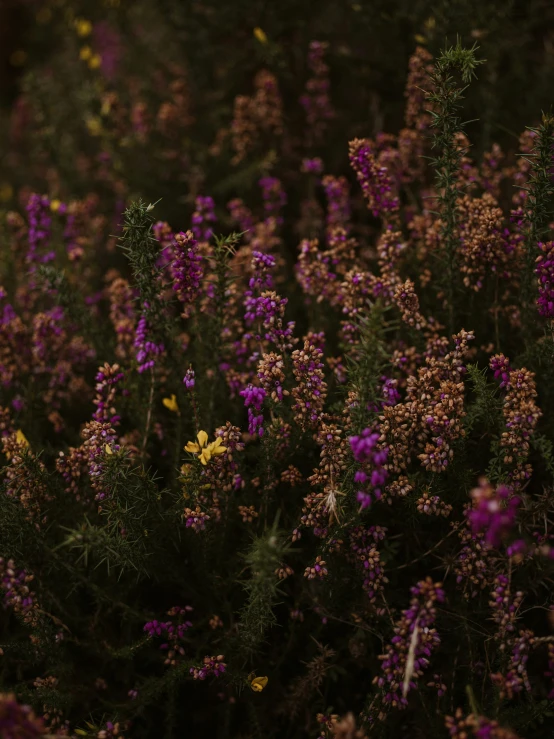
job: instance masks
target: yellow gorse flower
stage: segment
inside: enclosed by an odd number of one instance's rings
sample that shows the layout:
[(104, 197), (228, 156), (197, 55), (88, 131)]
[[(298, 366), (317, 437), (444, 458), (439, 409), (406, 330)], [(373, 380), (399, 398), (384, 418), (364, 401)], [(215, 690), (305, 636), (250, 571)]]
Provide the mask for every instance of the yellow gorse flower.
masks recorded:
[(169, 398), (163, 398), (163, 405), (171, 411), (179, 414), (179, 407), (176, 401), (176, 395), (172, 394)]
[(217, 456), (223, 454), (228, 449), (222, 445), (222, 441), (220, 437), (217, 437), (215, 441), (208, 444), (208, 434), (204, 431), (200, 431), (197, 435), (198, 443), (194, 442), (188, 442), (184, 449), (185, 451), (196, 454), (203, 465), (207, 465), (207, 464), (213, 456)]
[(78, 19), (75, 23), (75, 27), (78, 35), (81, 37), (89, 36), (92, 31), (92, 23), (85, 19)]
[(100, 55), (96, 54), (94, 54), (88, 61), (88, 65), (90, 69), (96, 69), (100, 67), (102, 60)]
[(51, 211), (56, 212), (59, 210), (61, 203), (62, 202), (58, 199), (53, 199), (50, 204), (50, 207)]
[(268, 682), (268, 676), (261, 676), (256, 678), (252, 679), (250, 685), (253, 691), (257, 692), (261, 692), (266, 686)]
[(92, 56), (92, 50), (90, 46), (85, 46), (81, 48), (79, 55), (81, 60), (85, 61), (90, 59)]
[(106, 454), (111, 455), (113, 455), (113, 451), (109, 445), (107, 443), (104, 448)]
[(86, 121), (86, 125), (89, 132), (92, 136), (97, 136), (101, 135), (102, 131), (102, 124), (100, 119), (96, 117), (89, 117)]
[(21, 430), (17, 430), (16, 435), (16, 439), (18, 443), (26, 447), (29, 447), (29, 443), (23, 432)]
[(268, 40), (267, 36), (264, 31), (260, 28), (256, 27), (253, 32), (255, 37), (260, 43), (265, 44), (266, 44)]

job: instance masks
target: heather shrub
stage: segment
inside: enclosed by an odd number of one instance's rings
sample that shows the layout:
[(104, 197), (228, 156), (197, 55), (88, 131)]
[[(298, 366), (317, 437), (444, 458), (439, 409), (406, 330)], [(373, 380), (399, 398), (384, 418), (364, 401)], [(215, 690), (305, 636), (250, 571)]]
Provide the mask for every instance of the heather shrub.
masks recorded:
[[(226, 79), (230, 67), (199, 43), (188, 65), (177, 63), (184, 13), (177, 2), (164, 4), (166, 16), (141, 1), (133, 11), (114, 3), (91, 18), (64, 2), (32, 8), (68, 42), (34, 61), (12, 110), (0, 225), (0, 586), (0, 732), (2, 736), (177, 737), (466, 737), (551, 737), (554, 700), (554, 573), (553, 276), (554, 116), (537, 108), (516, 140), (491, 138), (490, 105), (482, 122), (465, 123), (502, 54), (486, 62), (476, 44), (433, 45), (434, 29), (466, 22), (455, 9), (431, 22), (407, 61), (404, 93), (391, 98), (391, 128), (348, 116), (347, 91), (335, 92), (333, 61), (342, 31), (320, 9), (321, 35), (298, 41), (304, 75), (294, 79), (278, 37), (280, 12), (267, 27), (248, 27), (259, 56), (244, 62), (248, 84)], [(205, 77), (188, 76), (205, 62)], [(153, 53), (140, 59), (140, 42)]]

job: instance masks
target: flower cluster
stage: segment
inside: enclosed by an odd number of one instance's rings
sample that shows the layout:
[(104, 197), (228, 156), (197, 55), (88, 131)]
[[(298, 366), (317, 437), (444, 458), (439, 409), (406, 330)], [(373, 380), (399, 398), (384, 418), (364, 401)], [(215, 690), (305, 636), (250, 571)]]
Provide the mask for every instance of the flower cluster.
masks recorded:
[(213, 199), (209, 196), (198, 196), (195, 201), (195, 210), (192, 216), (192, 230), (196, 240), (204, 242), (209, 240), (213, 234), (212, 224), (216, 221), (214, 209), (215, 207)]
[(357, 499), (363, 509), (368, 507), (372, 501), (372, 496), (377, 500), (381, 499), (383, 492), (383, 487), (387, 478), (387, 471), (385, 467), (388, 455), (388, 448), (379, 446), (380, 434), (366, 427), (359, 436), (352, 436), (349, 440), (354, 458), (362, 466), (357, 471), (354, 479), (357, 484), (363, 486), (357, 493)]
[(42, 719), (36, 716), (30, 706), (19, 703), (15, 695), (11, 693), (2, 693), (0, 696), (0, 735), (9, 739), (16, 739), (20, 737), (23, 739), (32, 739), (43, 736), (46, 732), (46, 728)]
[(113, 405), (117, 392), (116, 386), (124, 379), (124, 373), (120, 371), (120, 367), (118, 364), (110, 365), (107, 363), (100, 367), (96, 376), (96, 395), (93, 402), (96, 406), (96, 410), (93, 415), (93, 420), (100, 422), (106, 422), (115, 427), (120, 420), (120, 416), (116, 414), (116, 410)]
[(29, 222), (28, 235), (28, 250), (26, 259), (29, 264), (33, 264), (39, 262), (45, 263), (51, 261), (55, 258), (55, 252), (51, 250), (45, 253), (40, 253), (49, 246), (52, 219), (49, 198), (36, 194), (32, 194), (29, 199), (26, 208)]
[(274, 177), (263, 177), (258, 183), (261, 188), (265, 214), (267, 219), (275, 218), (277, 224), (281, 225), (284, 221), (280, 213), (287, 202), (287, 197), (285, 192), (282, 187), (281, 181)]
[(188, 613), (194, 610), (189, 606), (183, 607), (173, 607), (168, 611), (168, 615), (180, 617), (180, 621), (178, 624), (171, 621), (162, 622), (155, 620), (146, 623), (144, 627), (144, 631), (150, 639), (156, 638), (164, 640), (159, 647), (160, 650), (167, 652), (167, 656), (164, 662), (167, 665), (175, 665), (179, 656), (186, 654), (181, 642), (187, 630), (192, 628), (192, 623), (188, 620), (181, 620), (187, 617)]
[[(535, 383), (535, 375), (524, 367), (516, 370), (508, 370), (508, 360), (502, 355), (496, 355), (491, 361), (491, 368), (495, 370), (495, 375), (501, 370), (502, 382), (506, 390), (503, 407), (506, 429), (501, 435), (500, 445), (504, 453), (503, 462), (509, 470), (510, 480), (515, 487), (521, 487), (530, 477), (532, 470), (527, 460), (530, 448), (530, 439), (542, 414), (535, 401), (537, 394)], [(503, 379), (506, 372), (508, 379)]]
[(312, 41), (309, 48), (308, 63), (312, 75), (307, 81), (305, 91), (300, 100), (306, 114), (308, 145), (316, 144), (321, 140), (327, 127), (328, 121), (334, 117), (334, 112), (331, 106), (329, 94), (329, 68), (324, 59), (329, 44), (324, 42)]
[(302, 350), (296, 350), (292, 353), (293, 371), (297, 385), (292, 389), (292, 396), (294, 400), (293, 409), (296, 421), (304, 428), (308, 426), (315, 426), (320, 418), (327, 393), (327, 386), (324, 378), (322, 358), (323, 352), (306, 339)]
[(503, 485), (494, 488), (486, 479), (482, 478), (479, 482), (479, 486), (472, 490), (473, 507), (466, 512), (473, 532), (484, 534), (486, 544), (493, 547), (498, 547), (503, 539), (511, 530), (515, 522), (520, 501), (510, 488)]
[(350, 551), (358, 567), (363, 573), (363, 589), (367, 594), (370, 603), (375, 603), (378, 594), (384, 590), (384, 586), (388, 582), (378, 549), (378, 544), (385, 539), (387, 530), (378, 526), (373, 526), (367, 529), (362, 526), (352, 527), (349, 533), (350, 539)]
[(153, 370), (156, 363), (156, 358), (165, 352), (163, 343), (157, 343), (148, 338), (151, 330), (145, 314), (143, 314), (139, 320), (135, 334), (134, 343), (134, 347), (136, 351), (136, 360), (138, 364), (138, 372), (141, 374), (149, 370)]
[(444, 592), (441, 587), (441, 583), (434, 583), (430, 577), (413, 587), (410, 608), (404, 611), (402, 617), (394, 627), (395, 634), (385, 654), (380, 656), (383, 675), (375, 678), (374, 681), (383, 691), (382, 699), (385, 706), (406, 708), (408, 692), (417, 687), (417, 679), (423, 675), (424, 670), (428, 665), (432, 653), (440, 643), (440, 637), (433, 626), (436, 616), (436, 603), (442, 603), (444, 599)]
[(173, 282), (173, 289), (183, 306), (183, 314), (186, 318), (192, 310), (195, 302), (199, 298), (204, 272), (202, 257), (199, 252), (198, 245), (191, 231), (184, 233), (177, 233), (174, 238), (173, 247), (173, 259), (171, 267)]
[(350, 163), (362, 188), (369, 209), (376, 217), (381, 216), (387, 220), (396, 214), (399, 205), (398, 198), (394, 193), (393, 185), (385, 167), (378, 164), (369, 139), (355, 139), (349, 143), (349, 153)]
[(29, 589), (29, 583), (33, 581), (34, 576), (28, 573), (23, 569), (17, 569), (13, 560), (6, 561), (0, 557), (0, 568), (1, 586), (3, 593), (3, 600), (5, 606), (13, 609), (16, 614), (22, 618), (25, 623), (31, 626), (36, 625), (39, 617), (38, 609), (38, 605), (35, 594)]
[(212, 675), (215, 677), (221, 676), (226, 670), (227, 666), (223, 660), (225, 659), (224, 655), (220, 655), (216, 656), (208, 656), (204, 657), (202, 667), (194, 667), (190, 668), (190, 673), (195, 680), (205, 680), (208, 676)]
[(541, 253), (537, 258), (535, 272), (538, 278), (538, 284), (539, 296), (537, 302), (540, 315), (549, 318), (554, 318), (554, 241), (545, 243), (539, 242), (538, 246)]
[(264, 432), (263, 425), (263, 414), (260, 412), (267, 394), (265, 388), (255, 386), (251, 384), (239, 393), (244, 399), (244, 404), (248, 411), (248, 429), (250, 434), (262, 436)]

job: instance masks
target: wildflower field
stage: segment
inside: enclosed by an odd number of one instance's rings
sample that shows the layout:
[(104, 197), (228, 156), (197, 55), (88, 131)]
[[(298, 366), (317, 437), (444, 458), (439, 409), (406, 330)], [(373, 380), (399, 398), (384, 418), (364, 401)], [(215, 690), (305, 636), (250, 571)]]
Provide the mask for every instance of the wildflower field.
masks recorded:
[(547, 739), (554, 736), (554, 109), (554, 6), (547, 0), (444, 1), (230, 0), (3, 0), (0, 8), (0, 738), (49, 737), (147, 739)]

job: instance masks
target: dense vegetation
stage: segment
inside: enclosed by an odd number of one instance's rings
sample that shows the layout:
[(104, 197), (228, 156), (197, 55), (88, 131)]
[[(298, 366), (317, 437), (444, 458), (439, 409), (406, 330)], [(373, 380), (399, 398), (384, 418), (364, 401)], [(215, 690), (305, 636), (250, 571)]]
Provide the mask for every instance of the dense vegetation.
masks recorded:
[(316, 3), (206, 2), (55, 0), (4, 5), (11, 29), (2, 90), (0, 185), (0, 596), (0, 732), (1, 736), (290, 738), (437, 737), (516, 739), (551, 736), (554, 701), (554, 334), (554, 117), (550, 112), (554, 19), (550, 3)]

